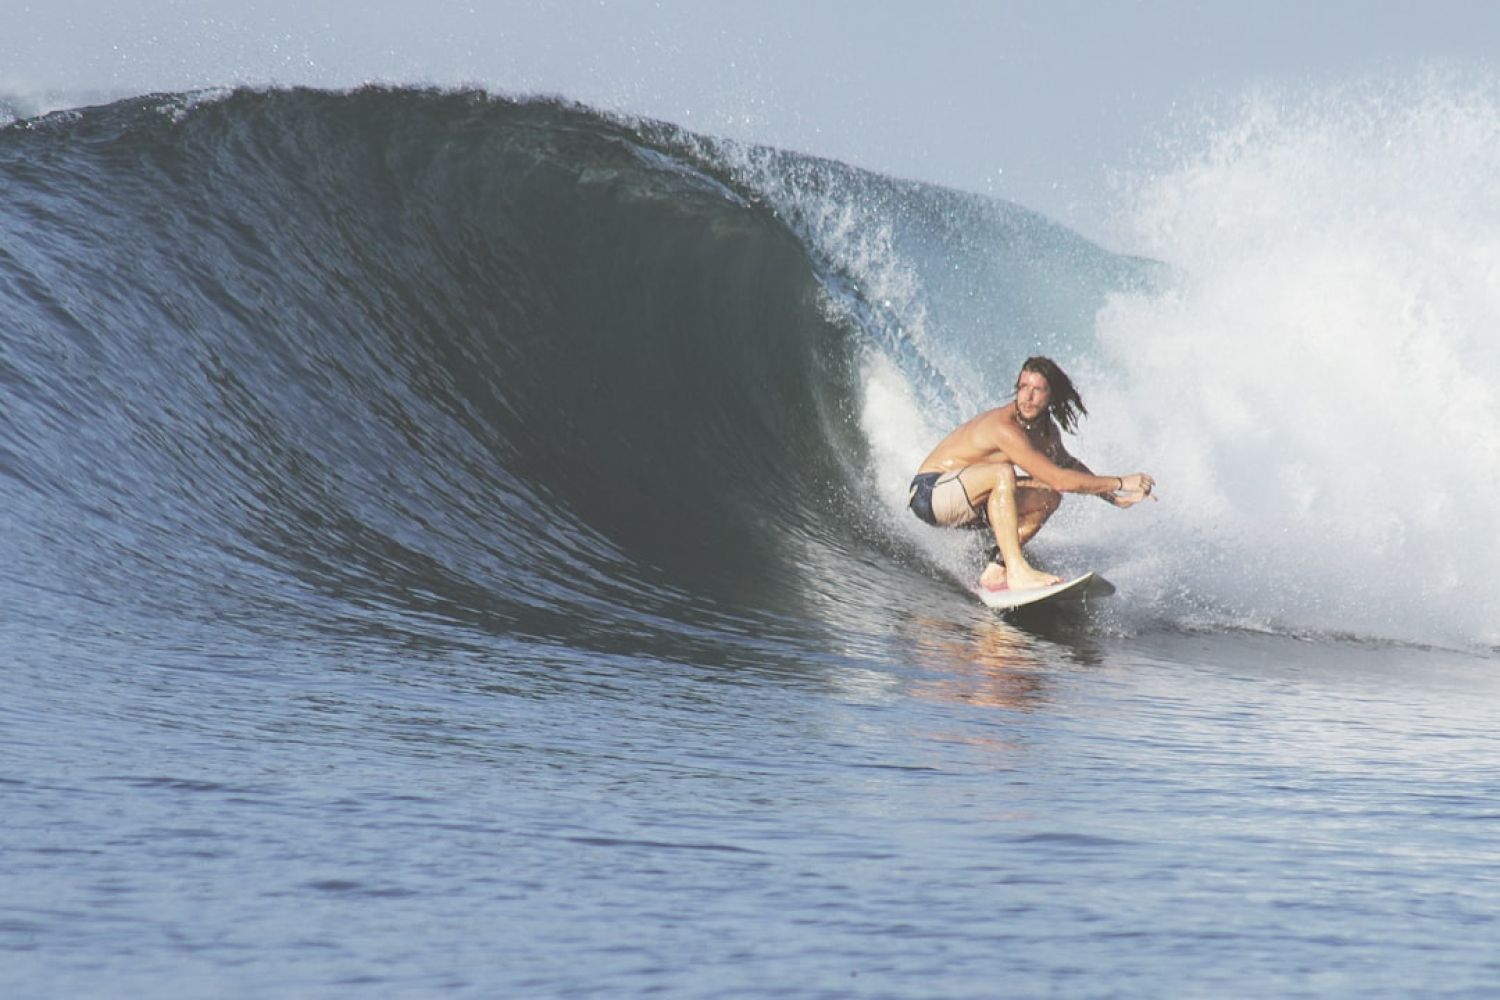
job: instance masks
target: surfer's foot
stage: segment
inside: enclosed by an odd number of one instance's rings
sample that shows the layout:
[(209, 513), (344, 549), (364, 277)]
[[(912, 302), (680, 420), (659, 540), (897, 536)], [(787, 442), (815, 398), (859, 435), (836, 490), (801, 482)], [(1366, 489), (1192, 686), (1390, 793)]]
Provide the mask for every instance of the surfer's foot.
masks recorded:
[(1063, 582), (1061, 578), (1035, 570), (1029, 567), (1011, 570), (1008, 575), (1008, 584), (1010, 589), (1015, 590), (1031, 589), (1049, 586)]
[(986, 566), (980, 577), (980, 586), (988, 590), (997, 591), (1007, 588), (1007, 571), (1003, 564), (992, 562)]

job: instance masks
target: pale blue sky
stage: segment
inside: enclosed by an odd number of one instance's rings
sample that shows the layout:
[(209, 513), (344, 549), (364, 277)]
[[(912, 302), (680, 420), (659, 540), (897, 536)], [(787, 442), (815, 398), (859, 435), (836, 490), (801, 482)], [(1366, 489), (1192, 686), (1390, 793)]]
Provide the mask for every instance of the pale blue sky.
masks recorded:
[(1110, 203), (1110, 177), (1152, 159), (1162, 136), (1256, 86), (1310, 87), (1355, 76), (1401, 80), (1433, 62), (1484, 73), (1500, 47), (1500, 5), (1482, 0), (1267, 2), (1229, 4), (1189, 0), (868, 3), (777, 0), (755, 3), (630, 0), (463, 2), (452, 0), (111, 0), (0, 0), (0, 95), (61, 99), (245, 83), (349, 86), (360, 82), (478, 84), (500, 93), (558, 93), (591, 104), (664, 118), (699, 130), (808, 151), (890, 173), (1008, 197), (1095, 236)]

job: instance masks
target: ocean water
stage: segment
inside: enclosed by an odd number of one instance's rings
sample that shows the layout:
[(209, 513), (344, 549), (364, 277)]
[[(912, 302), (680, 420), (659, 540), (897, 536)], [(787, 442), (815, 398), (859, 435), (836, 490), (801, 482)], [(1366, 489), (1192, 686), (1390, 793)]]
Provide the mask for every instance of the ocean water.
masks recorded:
[[(1500, 238), (1494, 215), (1500, 100), (1438, 79), (1402, 94), (1261, 95), (1125, 194), (1131, 257), (1110, 252), (1019, 206), (557, 102), (418, 89), (254, 90), (145, 97), (12, 120), (0, 130), (0, 986), (5, 996), (1486, 996), (1500, 975), (1497, 680)], [(1075, 374), (1092, 413), (1072, 448), (1098, 470), (1154, 473), (1162, 500), (1125, 512), (1073, 497), (1034, 545), (1043, 566), (1101, 570), (1120, 592), (1085, 609), (1006, 621), (968, 595), (982, 541), (925, 528), (901, 508), (910, 471), (952, 421), (1005, 399), (1021, 359), (1047, 352)]]

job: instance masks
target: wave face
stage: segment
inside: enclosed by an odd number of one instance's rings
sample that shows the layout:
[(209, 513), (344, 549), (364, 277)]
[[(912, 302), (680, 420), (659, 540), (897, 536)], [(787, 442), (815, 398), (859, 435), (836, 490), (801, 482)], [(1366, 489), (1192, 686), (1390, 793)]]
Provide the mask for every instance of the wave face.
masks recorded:
[[(138, 616), (238, 623), (250, 629), (412, 627), (433, 619), (572, 643), (637, 634), (644, 639), (763, 633), (756, 616), (821, 624), (854, 563), (885, 585), (912, 566), (899, 557), (870, 494), (869, 452), (859, 420), (867, 304), (853, 275), (827, 258), (746, 178), (758, 168), (750, 151), (738, 165), (688, 135), (548, 102), (513, 103), (480, 95), (370, 89), (352, 94), (279, 92), (143, 99), (17, 123), (3, 131), (5, 358), (9, 435), (0, 456), (14, 529), (7, 533), (11, 581), (57, 597), (56, 616), (80, 605)], [(814, 205), (856, 175), (800, 158)]]
[[(1326, 529), (1338, 474), (1374, 455), (1384, 471), (1416, 459), (1401, 446), (1318, 466), (1318, 435), (1272, 425), (1304, 448), (1282, 455), (1230, 417), (1254, 386), (1245, 360), (1280, 350), (1306, 323), (1267, 334), (1228, 312), (1286, 289), (1248, 288), (1238, 307), (1211, 297), (1265, 233), (1199, 250), (1211, 268), (1185, 287), (1145, 261), (1113, 256), (1017, 206), (547, 101), (514, 102), (476, 93), (368, 89), (349, 93), (278, 91), (146, 98), (15, 122), (0, 131), (0, 277), (6, 434), (0, 441), (7, 577), (37, 625), (61, 634), (104, 617), (112, 634), (151, 635), (166, 620), (271, 636), (386, 633), (427, 638), (456, 626), (589, 648), (635, 641), (701, 659), (794, 636), (880, 632), (893, 607), (968, 600), (946, 578), (972, 574), (979, 539), (924, 529), (902, 509), (906, 478), (936, 437), (968, 412), (1004, 400), (1021, 358), (1041, 351), (1081, 370), (1093, 417), (1077, 450), (1099, 469), (1151, 468), (1173, 501), (1138, 518), (1074, 500), (1041, 543), (1043, 560), (1090, 562), (1135, 590), (1116, 623), (1258, 624), (1387, 635), (1342, 602), (1302, 615), (1295, 548)], [(1332, 515), (1380, 535), (1351, 561), (1331, 557), (1302, 581), (1320, 592), (1392, 553), (1401, 512), (1361, 480), (1362, 514)], [(1330, 332), (1325, 354), (1359, 342), (1382, 358), (1372, 380), (1338, 387), (1331, 403), (1387, 388), (1405, 332)], [(1286, 598), (1235, 588), (1187, 554), (1206, 545), (1221, 567), (1236, 560), (1278, 581)], [(1271, 514), (1240, 493), (1258, 456), (1261, 470), (1292, 482), (1291, 509)], [(1475, 616), (1396, 638), (1493, 642)], [(1454, 490), (1440, 533), (1472, 528), (1481, 512)], [(1288, 275), (1321, 244), (1309, 237), (1267, 255)], [(1316, 419), (1325, 434), (1336, 420), (1301, 397), (1270, 420)], [(1425, 370), (1436, 385), (1466, 358), (1436, 326), (1430, 336), (1455, 354)], [(1467, 380), (1469, 413), (1494, 415), (1482, 379)], [(1170, 388), (1173, 420), (1135, 405)], [(1483, 461), (1494, 471), (1494, 431), (1473, 425)], [(1205, 178), (1163, 179), (1158, 206)], [(1425, 614), (1448, 600), (1439, 580)], [(1266, 531), (1306, 524), (1268, 544)]]

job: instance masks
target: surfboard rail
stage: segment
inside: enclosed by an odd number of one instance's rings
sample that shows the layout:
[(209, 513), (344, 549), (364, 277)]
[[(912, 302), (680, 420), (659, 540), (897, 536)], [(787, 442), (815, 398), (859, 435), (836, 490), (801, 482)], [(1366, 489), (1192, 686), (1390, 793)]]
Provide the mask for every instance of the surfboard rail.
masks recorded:
[(995, 590), (976, 585), (972, 590), (986, 606), (996, 610), (1009, 611), (1045, 603), (1057, 603), (1083, 600), (1090, 597), (1102, 597), (1115, 593), (1115, 587), (1096, 573), (1090, 571), (1070, 580), (1046, 587), (1011, 590), (1007, 588)]

